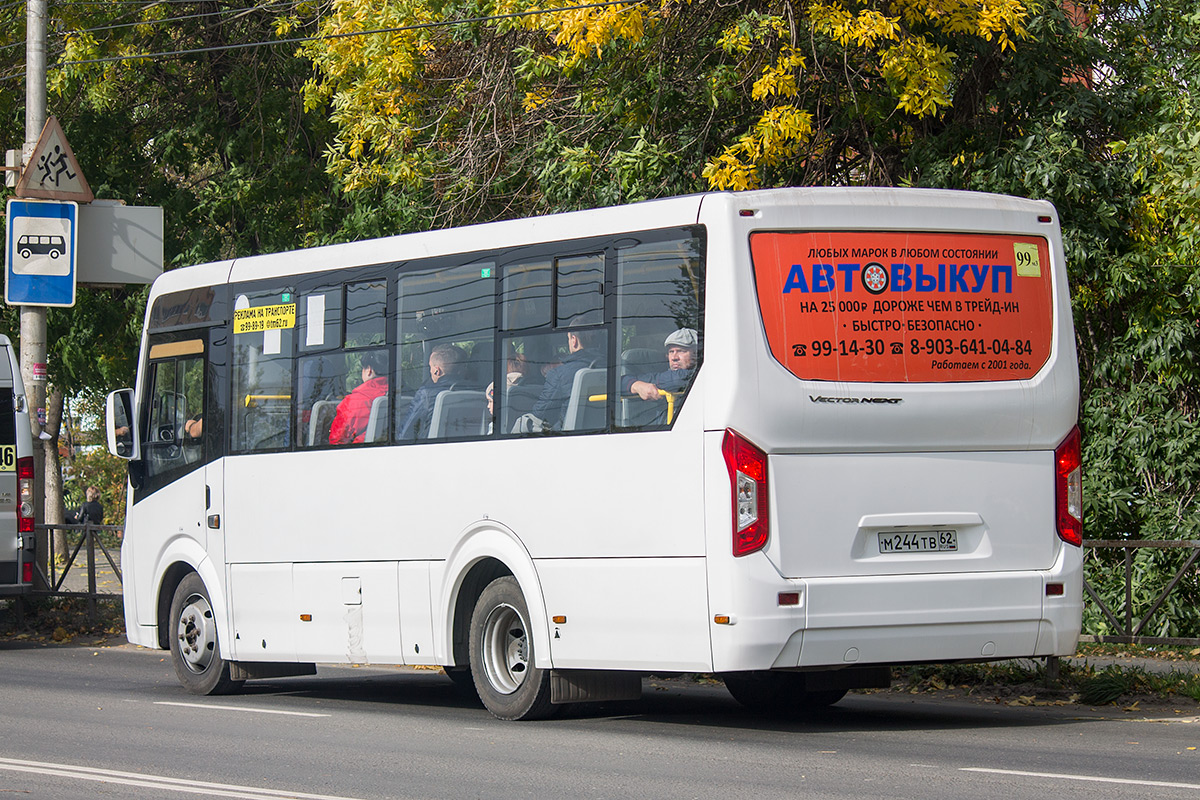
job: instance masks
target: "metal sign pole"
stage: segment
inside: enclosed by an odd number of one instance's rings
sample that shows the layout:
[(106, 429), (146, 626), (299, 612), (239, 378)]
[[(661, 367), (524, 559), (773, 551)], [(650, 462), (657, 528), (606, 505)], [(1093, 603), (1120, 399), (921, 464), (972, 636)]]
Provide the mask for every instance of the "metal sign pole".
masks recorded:
[[(47, 362), (47, 309), (43, 306), (20, 306), (20, 358), (22, 378), (25, 385), (32, 430), (36, 433), (33, 440), (35, 509), (41, 509), (41, 517), (45, 520), (45, 455), (38, 412), (45, 413), (46, 389), (44, 366)], [(46, 36), (48, 16), (48, 0), (27, 0), (26, 83), (26, 132), (22, 161), (27, 162), (34, 150), (47, 119), (46, 70)], [(42, 567), (42, 573), (46, 573), (47, 535), (44, 531), (37, 535), (37, 558)]]

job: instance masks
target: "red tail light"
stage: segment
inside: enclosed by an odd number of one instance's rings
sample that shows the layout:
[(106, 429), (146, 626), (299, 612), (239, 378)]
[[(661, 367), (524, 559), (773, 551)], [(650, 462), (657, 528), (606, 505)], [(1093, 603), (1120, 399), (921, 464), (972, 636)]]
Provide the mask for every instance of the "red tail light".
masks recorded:
[(1072, 545), (1081, 546), (1083, 541), (1082, 514), (1081, 440), (1079, 428), (1075, 427), (1055, 451), (1057, 531), (1062, 540)]
[(27, 561), (22, 564), (22, 572), (21, 583), (30, 584), (33, 582), (33, 563)]
[(33, 533), (35, 524), (34, 515), (34, 465), (32, 457), (18, 458), (17, 467), (18, 489), (18, 533)]
[(732, 549), (734, 556), (743, 556), (761, 549), (766, 545), (769, 533), (767, 457), (763, 451), (728, 428), (723, 436), (722, 451), (731, 481), (733, 518)]

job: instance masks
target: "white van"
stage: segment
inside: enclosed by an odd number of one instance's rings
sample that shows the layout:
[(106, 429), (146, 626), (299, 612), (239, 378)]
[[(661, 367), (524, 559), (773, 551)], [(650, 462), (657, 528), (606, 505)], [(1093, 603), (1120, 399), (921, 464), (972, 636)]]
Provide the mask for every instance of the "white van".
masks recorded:
[(31, 430), (24, 387), (17, 358), (9, 337), (0, 334), (0, 405), (0, 596), (20, 594), (28, 591), (33, 582), (34, 546), (34, 500), (33, 489), (34, 471)]

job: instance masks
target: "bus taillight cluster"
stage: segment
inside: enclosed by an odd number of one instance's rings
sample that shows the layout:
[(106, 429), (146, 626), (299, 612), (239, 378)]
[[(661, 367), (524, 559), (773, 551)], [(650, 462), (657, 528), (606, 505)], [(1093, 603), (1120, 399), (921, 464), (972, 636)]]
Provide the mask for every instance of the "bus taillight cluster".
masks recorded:
[(1055, 451), (1057, 530), (1061, 540), (1080, 547), (1083, 539), (1082, 524), (1081, 438), (1079, 429), (1076, 425)]
[(722, 445), (722, 451), (731, 480), (733, 511), (733, 556), (743, 556), (761, 549), (767, 544), (769, 530), (768, 507), (767, 458), (765, 452), (732, 430), (726, 429)]

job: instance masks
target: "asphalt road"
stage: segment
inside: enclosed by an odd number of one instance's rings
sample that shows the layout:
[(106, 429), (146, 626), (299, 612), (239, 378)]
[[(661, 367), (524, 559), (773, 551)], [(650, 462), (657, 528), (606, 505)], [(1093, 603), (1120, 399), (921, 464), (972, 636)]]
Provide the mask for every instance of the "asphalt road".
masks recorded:
[(646, 679), (641, 701), (588, 707), (566, 719), (533, 723), (501, 723), (459, 692), (440, 672), (385, 668), (320, 667), (318, 676), (249, 683), (241, 695), (209, 698), (190, 696), (177, 685), (166, 653), (131, 647), (52, 646), (0, 641), (0, 797), (47, 798), (386, 798), (795, 798), (1100, 798), (1200, 797), (1200, 711), (1196, 704), (1137, 710), (1007, 705), (886, 693), (850, 696), (828, 712), (799, 720), (754, 716), (743, 711), (720, 686), (681, 680)]

